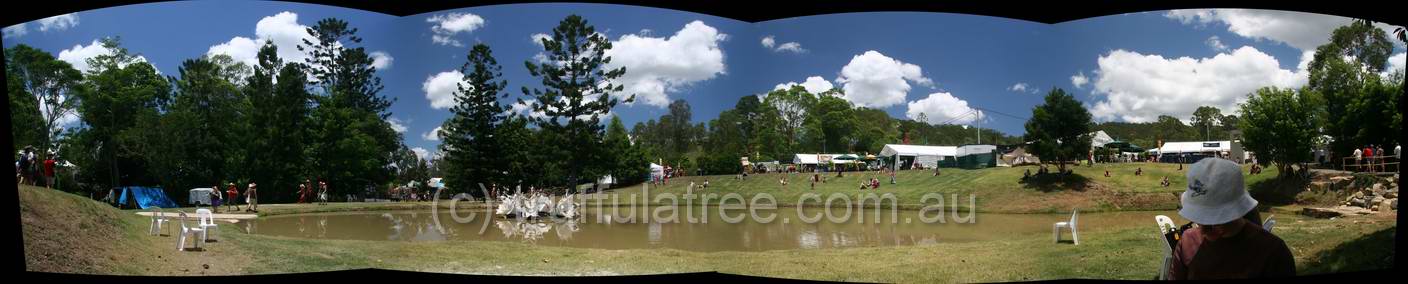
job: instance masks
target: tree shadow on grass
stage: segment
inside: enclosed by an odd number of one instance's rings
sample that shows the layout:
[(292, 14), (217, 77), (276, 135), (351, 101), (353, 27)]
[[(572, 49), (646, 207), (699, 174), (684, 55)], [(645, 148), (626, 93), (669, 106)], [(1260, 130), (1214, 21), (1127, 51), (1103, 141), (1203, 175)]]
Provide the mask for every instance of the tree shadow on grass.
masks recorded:
[(1250, 195), (1255, 199), (1263, 206), (1279, 206), (1293, 204), (1297, 202), (1297, 195), (1304, 192), (1309, 181), (1303, 178), (1289, 177), (1278, 177), (1259, 181), (1255, 183), (1248, 185), (1247, 189)]
[(1018, 183), (1023, 184), (1023, 188), (1032, 189), (1046, 193), (1058, 191), (1084, 191), (1090, 183), (1089, 179), (1079, 174), (1070, 173), (1065, 175), (1053, 173), (1047, 174), (1037, 174), (1023, 180), (1019, 180)]
[(1302, 267), (1298, 274), (1305, 275), (1368, 270), (1389, 269), (1394, 268), (1396, 244), (1395, 236), (1396, 226), (1392, 226), (1341, 244), (1332, 249), (1320, 252)]

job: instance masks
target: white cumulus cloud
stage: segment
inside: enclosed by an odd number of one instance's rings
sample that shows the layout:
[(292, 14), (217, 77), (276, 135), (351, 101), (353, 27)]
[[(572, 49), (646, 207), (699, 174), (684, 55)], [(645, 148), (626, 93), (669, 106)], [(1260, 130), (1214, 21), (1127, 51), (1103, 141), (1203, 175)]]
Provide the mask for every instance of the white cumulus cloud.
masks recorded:
[(1035, 94), (1040, 91), (1036, 88), (1031, 87), (1027, 83), (1019, 82), (1007, 88), (1007, 90), (1017, 92), (1024, 92), (1022, 93), (1029, 92)]
[(425, 96), (430, 102), (431, 107), (437, 109), (446, 109), (451, 108), (455, 104), (454, 97), (454, 92), (458, 90), (458, 84), (464, 76), (461, 72), (455, 70), (453, 71), (445, 71), (429, 76), (422, 85), (422, 89), (425, 93)]
[(42, 32), (47, 32), (51, 30), (60, 31), (79, 25), (79, 17), (73, 13), (60, 15), (49, 17), (38, 20), (39, 25), (38, 29)]
[(802, 48), (801, 44), (796, 42), (787, 42), (778, 44), (774, 35), (769, 35), (762, 38), (761, 41), (762, 46), (775, 52), (782, 52), (803, 53), (807, 51), (806, 49)]
[[(73, 47), (69, 49), (61, 50), (57, 58), (70, 64), (77, 70), (86, 73), (91, 70), (91, 66), (88, 65), (87, 60), (98, 56), (114, 54), (113, 51), (103, 46), (100, 41), (95, 39), (88, 45), (77, 44)], [(138, 56), (134, 61), (141, 62), (147, 62), (146, 58), (142, 56)]]
[(378, 70), (382, 70), (387, 69), (391, 66), (394, 59), (392, 56), (385, 52), (381, 51), (375, 51), (368, 54), (373, 60), (372, 66)]
[(670, 37), (651, 37), (632, 34), (624, 35), (612, 43), (613, 48), (606, 51), (605, 55), (611, 57), (613, 61), (606, 67), (611, 68), (625, 67), (627, 71), (616, 83), (623, 85), (624, 90), (612, 96), (624, 97), (634, 93), (637, 102), (662, 108), (667, 106), (670, 100), (668, 94), (697, 82), (708, 80), (725, 73), (724, 54), (718, 45), (728, 37), (716, 29), (700, 21), (692, 21)]
[(443, 45), (464, 46), (461, 42), (452, 37), (459, 33), (469, 33), (485, 25), (485, 20), (481, 17), (477, 15), (468, 13), (450, 13), (448, 14), (435, 15), (426, 19), (426, 22), (432, 23), (431, 29), (433, 33), (432, 38), (433, 42)]
[(1306, 71), (1281, 69), (1278, 60), (1254, 48), (1245, 46), (1227, 53), (1222, 53), (1210, 58), (1165, 58), (1159, 55), (1147, 55), (1118, 49), (1098, 58), (1099, 69), (1093, 81), (1093, 94), (1104, 97), (1090, 108), (1092, 115), (1099, 120), (1120, 120), (1132, 122), (1148, 122), (1156, 120), (1159, 115), (1169, 115), (1186, 120), (1198, 106), (1214, 106), (1226, 113), (1237, 112), (1238, 104), (1246, 100), (1246, 95), (1261, 87), (1270, 86), (1292, 88), (1306, 85), (1307, 76)]
[(1223, 44), (1218, 36), (1210, 36), (1205, 42), (1207, 45), (1216, 51), (1223, 51), (1227, 49), (1227, 46)]
[(905, 113), (907, 117), (914, 120), (918, 120), (922, 113), (925, 119), (924, 123), (935, 124), (945, 123), (952, 124), (970, 124), (975, 121), (982, 119), (984, 116), (983, 112), (970, 107), (967, 101), (957, 98), (946, 92), (931, 93), (927, 98), (909, 102), (907, 103), (908, 108)]
[(1405, 58), (1405, 53), (1399, 53), (1389, 57), (1387, 66), (1380, 74), (1382, 77), (1387, 78), (1395, 71), (1400, 72), (1405, 72), (1405, 60), (1408, 60), (1408, 58)]
[(13, 25), (3, 28), (3, 38), (7, 38), (18, 37), (26, 35), (28, 32), (26, 23), (21, 23)]
[(225, 54), (237, 61), (252, 66), (258, 66), (257, 53), (266, 41), (271, 41), (278, 49), (277, 56), (285, 62), (303, 63), (308, 56), (302, 51), (298, 50), (297, 46), (302, 45), (305, 38), (316, 44), (318, 40), (308, 37), (306, 30), (308, 27), (298, 23), (298, 14), (286, 11), (262, 18), (256, 23), (254, 38), (239, 36), (234, 37), (226, 42), (212, 46), (207, 50), (207, 55)]
[(793, 86), (800, 85), (808, 92), (812, 94), (819, 94), (830, 90), (834, 88), (834, 85), (820, 76), (810, 76), (803, 83), (791, 82), (783, 83), (775, 86), (774, 90), (782, 90), (789, 89)]
[[(1301, 50), (1313, 50), (1329, 41), (1329, 36), (1335, 28), (1350, 24), (1354, 19), (1340, 16), (1288, 11), (1241, 9), (1191, 9), (1189, 10), (1173, 10), (1166, 13), (1166, 17), (1177, 20), (1185, 24), (1193, 24), (1204, 26), (1215, 22), (1227, 25), (1228, 31), (1243, 37), (1260, 40), (1270, 40), (1283, 43)], [(1374, 25), (1391, 35), (1393, 29), (1391, 25), (1379, 23)], [(1401, 42), (1393, 41), (1400, 46)]]
[(422, 133), (421, 138), (427, 141), (439, 141), (441, 138), (438, 132), (443, 128), (440, 126), (438, 126), (428, 132)]
[(390, 125), (393, 130), (398, 133), (403, 133), (409, 129), (404, 125), (402, 120), (392, 117), (386, 120)]
[(843, 84), (844, 96), (843, 98), (860, 106), (881, 108), (899, 104), (904, 102), (905, 96), (911, 87), (909, 81), (920, 85), (933, 87), (932, 80), (923, 76), (920, 66), (903, 62), (886, 56), (877, 51), (871, 50), (859, 55), (854, 56), (850, 62), (842, 68), (836, 81)]
[(410, 149), (419, 159), (424, 160), (429, 160), (430, 158), (430, 152), (424, 148), (420, 147), (415, 147)]
[(1083, 88), (1083, 86), (1089, 82), (1088, 77), (1083, 74), (1083, 70), (1077, 74), (1070, 77), (1072, 84), (1077, 88)]

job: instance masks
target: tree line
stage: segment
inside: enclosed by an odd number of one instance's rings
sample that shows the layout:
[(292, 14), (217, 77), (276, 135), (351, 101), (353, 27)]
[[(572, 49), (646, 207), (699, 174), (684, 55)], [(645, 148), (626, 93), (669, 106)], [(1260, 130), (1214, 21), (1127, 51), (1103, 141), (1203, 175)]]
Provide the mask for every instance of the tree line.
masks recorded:
[[(327, 182), (334, 194), (357, 194), (390, 181), (403, 171), (393, 163), (394, 154), (404, 149), (400, 136), (386, 121), (393, 100), (380, 94), (382, 87), (371, 57), (358, 43), (357, 30), (338, 18), (327, 18), (306, 29), (307, 36), (297, 48), (309, 56), (304, 62), (285, 62), (277, 56), (278, 47), (267, 41), (259, 50), (255, 67), (235, 61), (226, 55), (209, 55), (182, 61), (175, 76), (163, 76), (138, 54), (123, 47), (119, 37), (101, 39), (102, 44), (110, 53), (86, 59), (91, 69), (83, 73), (43, 51), (22, 44), (5, 50), (7, 85), (10, 96), (14, 146), (33, 145), (41, 153), (55, 152), (78, 167), (65, 170), (59, 189), (105, 193), (107, 188), (132, 185), (165, 187), (173, 195), (190, 188), (237, 184), (242, 191), (248, 183), (260, 184), (262, 201), (285, 202), (295, 199), (297, 185), (307, 180)], [(69, 113), (79, 118), (76, 126), (61, 130), (57, 122)]]

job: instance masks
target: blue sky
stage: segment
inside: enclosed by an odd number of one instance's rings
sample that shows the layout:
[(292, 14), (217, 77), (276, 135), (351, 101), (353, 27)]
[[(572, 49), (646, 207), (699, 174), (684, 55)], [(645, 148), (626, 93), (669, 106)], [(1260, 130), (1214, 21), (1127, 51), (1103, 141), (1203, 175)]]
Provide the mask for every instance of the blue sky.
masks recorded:
[[(629, 125), (661, 116), (669, 100), (684, 99), (692, 106), (695, 122), (705, 122), (733, 105), (741, 96), (762, 94), (783, 84), (801, 84), (809, 89), (842, 88), (853, 103), (881, 109), (897, 118), (914, 119), (921, 112), (932, 123), (974, 124), (1016, 135), (1022, 135), (1024, 119), (1051, 87), (1066, 89), (1087, 105), (1098, 121), (1149, 121), (1162, 114), (1186, 119), (1197, 106), (1214, 105), (1231, 114), (1247, 92), (1261, 86), (1304, 86), (1306, 52), (1325, 42), (1330, 31), (1351, 19), (1328, 15), (1256, 10), (1199, 10), (1159, 11), (1107, 16), (1051, 25), (1001, 18), (957, 14), (900, 12), (832, 14), (752, 23), (693, 13), (645, 7), (593, 4), (517, 4), (465, 8), (400, 17), (335, 7), (295, 3), (198, 1), (132, 5), (80, 12), (5, 28), (5, 48), (22, 42), (75, 62), (103, 51), (92, 43), (100, 37), (121, 36), (125, 47), (144, 56), (164, 74), (174, 76), (181, 61), (213, 53), (227, 53), (239, 60), (251, 60), (256, 43), (268, 38), (280, 44), (285, 60), (299, 59), (292, 46), (303, 28), (329, 16), (344, 19), (359, 29), (363, 47), (379, 55), (385, 95), (396, 99), (391, 116), (410, 147), (431, 151), (440, 143), (427, 135), (450, 115), (443, 101), (470, 44), (490, 44), (509, 84), (508, 104), (520, 96), (521, 86), (537, 86), (522, 65), (541, 51), (532, 35), (549, 32), (566, 14), (580, 14), (616, 44), (614, 61), (627, 68), (626, 89), (637, 93), (637, 103), (619, 106), (613, 112)], [(1403, 68), (1403, 46), (1398, 44), (1390, 65)]]

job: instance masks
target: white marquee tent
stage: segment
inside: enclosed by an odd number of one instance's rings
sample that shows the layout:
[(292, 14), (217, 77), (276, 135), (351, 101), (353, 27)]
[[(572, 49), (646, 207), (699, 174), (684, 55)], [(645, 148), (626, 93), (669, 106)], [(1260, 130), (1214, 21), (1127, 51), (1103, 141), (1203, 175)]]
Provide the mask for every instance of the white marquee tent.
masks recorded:
[[(958, 155), (958, 146), (937, 146), (915, 145), (893, 144), (887, 144), (883, 148), (879, 155), (883, 157), (893, 157), (904, 156), (915, 157), (916, 162), (926, 167), (937, 167), (939, 161), (947, 157), (953, 158)], [(899, 159), (895, 157), (894, 164), (894, 168), (898, 168), (898, 164)]]

